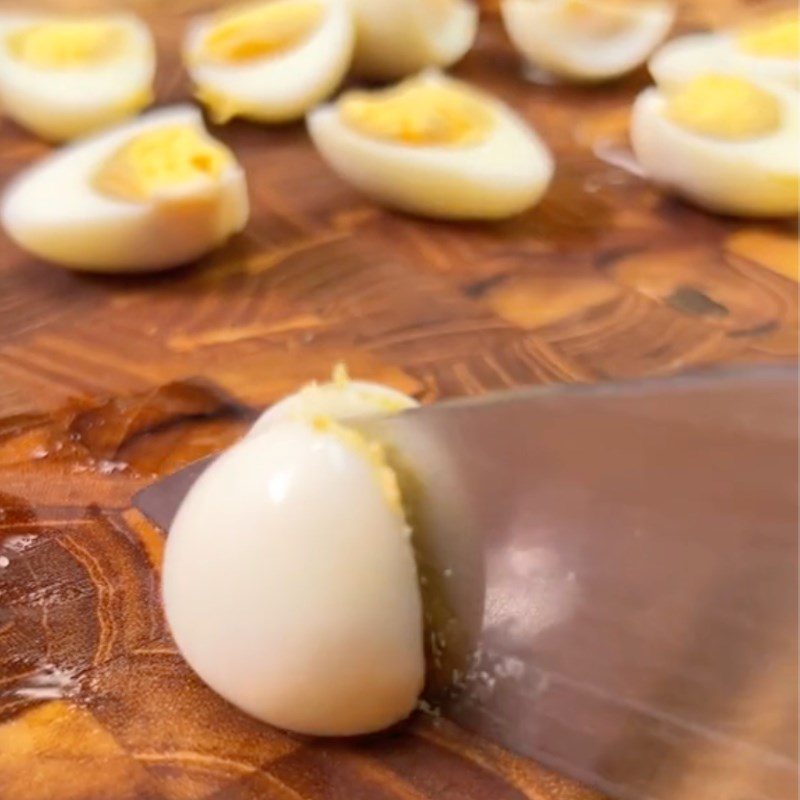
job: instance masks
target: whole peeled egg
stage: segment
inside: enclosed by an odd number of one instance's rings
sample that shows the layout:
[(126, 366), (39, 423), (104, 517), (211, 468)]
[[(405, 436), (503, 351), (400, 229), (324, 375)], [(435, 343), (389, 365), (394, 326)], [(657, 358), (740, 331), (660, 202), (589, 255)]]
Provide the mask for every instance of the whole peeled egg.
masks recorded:
[(432, 70), (386, 89), (347, 92), (332, 104), (320, 107), (308, 114), (307, 125), (316, 148), (334, 171), (366, 194), (388, 206), (427, 216), (456, 219), (494, 219), (510, 216), (531, 207), (542, 197), (552, 177), (553, 162), (548, 150), (525, 121), (501, 101)]
[(800, 165), (797, 157), (800, 132), (800, 97), (797, 92), (777, 82), (756, 80), (729, 74), (699, 74), (683, 84), (647, 89), (637, 98), (632, 112), (631, 139), (634, 151), (643, 169), (653, 180), (696, 204), (716, 212), (753, 217), (794, 216), (799, 211)]
[(800, 90), (800, 15), (794, 10), (763, 15), (740, 27), (725, 31), (692, 34), (676, 38), (666, 44), (655, 53), (648, 64), (656, 83), (663, 87), (680, 85), (699, 75), (710, 72), (722, 72), (760, 80), (773, 80)]
[(69, 140), (133, 116), (152, 101), (152, 86), (155, 70), (155, 50), (149, 30), (136, 16), (127, 13), (81, 16), (0, 12), (0, 103), (9, 117), (45, 139), (55, 141)]
[(356, 43), (352, 70), (362, 77), (379, 80), (394, 80), (412, 75), (428, 67), (448, 67), (463, 57), (473, 44), (478, 30), (478, 7), (470, 0), (350, 0), (356, 27)]
[(199, 110), (187, 105), (155, 110), (137, 119), (63, 147), (17, 176), (5, 192), (0, 209), (0, 220), (7, 233), (20, 247), (41, 258), (74, 269), (99, 272), (137, 272), (159, 270), (189, 262), (217, 246), (243, 227), (248, 219), (248, 196), (243, 172), (230, 151), (206, 132)]
[(639, 67), (668, 34), (675, 16), (674, 4), (668, 0), (536, 0), (501, 0), (502, 20), (511, 41), (530, 66), (560, 78), (577, 81), (600, 81), (618, 77)]
[(208, 109), (214, 122), (224, 123), (236, 116), (262, 122), (275, 123), (300, 118), (309, 109), (334, 91), (342, 80), (350, 64), (353, 47), (353, 23), (345, 0), (257, 0), (249, 3), (224, 8), (212, 15), (196, 19), (190, 25), (184, 42), (184, 59), (195, 86), (195, 94)]
[[(405, 718), (414, 708), (424, 680), (422, 605), (414, 555), (396, 479), (381, 449), (338, 421), (331, 412), (386, 413), (384, 400), (396, 394), (377, 386), (371, 393), (378, 403), (335, 383), (289, 398), (261, 419), (257, 428), (208, 467), (186, 496), (169, 531), (163, 565), (163, 594), (166, 617), (176, 643), (190, 666), (211, 688), (239, 708), (265, 722), (291, 731), (316, 735), (354, 735), (379, 730)], [(347, 399), (335, 398), (338, 391), (348, 392)]]

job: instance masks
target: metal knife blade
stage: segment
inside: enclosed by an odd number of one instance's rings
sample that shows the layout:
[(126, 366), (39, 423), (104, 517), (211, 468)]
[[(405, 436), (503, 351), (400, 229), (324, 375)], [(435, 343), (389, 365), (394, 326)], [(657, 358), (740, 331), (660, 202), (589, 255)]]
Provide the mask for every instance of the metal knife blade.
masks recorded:
[[(798, 547), (797, 370), (780, 367), (588, 387), (547, 387), (442, 404), (396, 416), (354, 421), (356, 427), (385, 444), (398, 473), (414, 532), (429, 625), (430, 697), (449, 719), (623, 800), (786, 800), (797, 796)], [(142, 491), (134, 503), (156, 522), (166, 527), (203, 462)]]

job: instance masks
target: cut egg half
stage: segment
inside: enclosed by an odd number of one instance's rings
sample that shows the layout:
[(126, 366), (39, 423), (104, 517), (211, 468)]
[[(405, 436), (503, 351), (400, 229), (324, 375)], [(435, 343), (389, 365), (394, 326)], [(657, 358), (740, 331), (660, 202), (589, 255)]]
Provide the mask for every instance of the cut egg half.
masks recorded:
[[(383, 729), (408, 716), (415, 707), (424, 679), (423, 616), (415, 559), (396, 478), (380, 446), (337, 421), (334, 416), (374, 404), (350, 392), (361, 387), (334, 381), (312, 396), (307, 389), (273, 407), (273, 415), (257, 422), (258, 429), (221, 456), (203, 473), (184, 500), (168, 535), (163, 567), (163, 597), (167, 620), (179, 649), (195, 672), (213, 689), (248, 714), (277, 727), (312, 735), (356, 735)], [(335, 398), (338, 391), (349, 399)]]
[(63, 147), (19, 175), (6, 190), (0, 209), (0, 219), (6, 232), (22, 248), (43, 259), (75, 269), (101, 272), (157, 270), (186, 263), (214, 248), (245, 225), (248, 215), (248, 200), (244, 174), (230, 150), (207, 133), (198, 109), (179, 105), (150, 112), (136, 120)]
[(415, 74), (428, 67), (447, 67), (461, 59), (473, 44), (478, 28), (478, 7), (469, 0), (350, 0), (357, 31), (353, 68), (358, 75), (375, 80), (394, 80)]
[(553, 162), (549, 152), (531, 128), (504, 103), (461, 82), (449, 79), (437, 72), (427, 72), (385, 90), (346, 92), (337, 102), (316, 109), (308, 115), (308, 127), (315, 146), (334, 171), (369, 196), (390, 207), (427, 216), (458, 219), (492, 219), (510, 216), (533, 206), (542, 196), (552, 178)]
[(133, 116), (152, 101), (152, 86), (155, 70), (155, 51), (150, 33), (145, 24), (132, 14), (120, 13), (90, 16), (73, 16), (0, 12), (0, 102), (6, 114), (19, 124), (47, 140), (61, 141), (75, 138)]
[(796, 12), (789, 11), (761, 17), (737, 29), (713, 33), (692, 34), (674, 39), (662, 47), (650, 60), (649, 69), (659, 86), (670, 87), (685, 83), (697, 75), (710, 72), (739, 74), (746, 78), (777, 81), (800, 90), (800, 15)]
[(798, 212), (800, 112), (798, 94), (784, 85), (726, 74), (711, 73), (696, 76), (686, 83), (669, 89), (651, 88), (642, 93), (634, 104), (631, 127), (632, 146), (645, 172), (655, 181), (699, 205), (713, 211), (737, 215), (761, 217), (794, 215)]
[(190, 24), (184, 46), (185, 62), (195, 85), (195, 94), (208, 109), (214, 122), (223, 123), (237, 116), (260, 122), (275, 123), (297, 119), (335, 90), (349, 67), (353, 46), (353, 23), (345, 0), (262, 0), (223, 9), (213, 15), (197, 19)]
[(632, 71), (642, 64), (667, 35), (673, 23), (675, 12), (673, 3), (664, 0), (501, 0), (502, 21), (512, 43), (530, 65), (558, 77), (578, 81), (599, 81), (611, 79)]

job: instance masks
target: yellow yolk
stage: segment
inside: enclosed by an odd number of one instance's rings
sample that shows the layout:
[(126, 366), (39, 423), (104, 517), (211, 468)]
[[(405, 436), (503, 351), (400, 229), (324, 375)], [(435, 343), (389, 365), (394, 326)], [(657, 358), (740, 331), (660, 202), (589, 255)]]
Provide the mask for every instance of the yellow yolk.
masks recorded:
[[(388, 396), (381, 392), (354, 388), (345, 363), (339, 362), (333, 366), (331, 382), (338, 391), (354, 393), (366, 406), (371, 406), (374, 410), (391, 414), (406, 410), (414, 403), (410, 401), (393, 396)], [(315, 381), (308, 384), (301, 389), (299, 397), (306, 401), (306, 405), (313, 409), (315, 401), (315, 397), (325, 390)], [(307, 413), (300, 411), (299, 418), (307, 417)]]
[(254, 118), (258, 118), (258, 110), (256, 106), (251, 107), (225, 93), (205, 85), (198, 85), (194, 91), (194, 95), (206, 108), (213, 123), (220, 125), (228, 122), (239, 114), (250, 113)]
[(381, 412), (391, 414), (397, 413), (409, 409), (409, 403), (394, 397), (389, 397), (372, 392), (366, 391), (361, 391), (358, 394), (365, 403), (368, 403)]
[(125, 33), (119, 26), (100, 20), (76, 20), (43, 22), (14, 32), (7, 37), (8, 51), (18, 60), (37, 68), (72, 68), (98, 65), (119, 55), (125, 39)]
[(350, 382), (350, 379), (346, 364), (342, 362), (339, 362), (334, 365), (332, 372), (332, 381), (336, 387), (342, 389), (347, 387)]
[(155, 195), (201, 181), (218, 179), (221, 174), (232, 162), (232, 157), (226, 148), (204, 136), (190, 126), (173, 125), (148, 131), (133, 138), (106, 161), (95, 176), (93, 184), (96, 189), (106, 195), (119, 199), (139, 202), (147, 200)]
[(800, 16), (796, 13), (790, 13), (781, 15), (754, 24), (741, 30), (738, 39), (739, 46), (742, 51), (750, 55), (766, 57), (791, 58), (795, 59), (800, 58)]
[(293, 48), (306, 38), (321, 19), (323, 11), (322, 3), (312, 0), (274, 0), (274, 2), (261, 3), (222, 14), (206, 36), (202, 46), (201, 57), (214, 61), (228, 64), (241, 63), (273, 56)]
[(400, 516), (404, 516), (402, 501), (397, 475), (389, 465), (384, 448), (380, 443), (369, 440), (353, 429), (336, 422), (329, 417), (323, 416), (317, 416), (311, 420), (311, 425), (314, 430), (320, 433), (334, 436), (346, 446), (366, 459), (377, 481), (384, 498), (392, 510)]
[(627, 0), (566, 0), (563, 12), (565, 21), (570, 28), (592, 37), (605, 37), (617, 35), (631, 25), (631, 2)]
[(686, 129), (696, 133), (727, 140), (746, 140), (770, 134), (779, 128), (781, 123), (781, 109), (779, 101), (769, 93), (739, 77), (719, 75), (706, 75), (695, 78), (669, 98), (666, 112), (669, 119)]
[(339, 106), (342, 119), (348, 125), (362, 133), (378, 139), (386, 139), (410, 145), (467, 145), (482, 142), (491, 130), (493, 118), (490, 108), (478, 98), (466, 91), (444, 86), (409, 83), (391, 89), (372, 93), (355, 92), (344, 97)]

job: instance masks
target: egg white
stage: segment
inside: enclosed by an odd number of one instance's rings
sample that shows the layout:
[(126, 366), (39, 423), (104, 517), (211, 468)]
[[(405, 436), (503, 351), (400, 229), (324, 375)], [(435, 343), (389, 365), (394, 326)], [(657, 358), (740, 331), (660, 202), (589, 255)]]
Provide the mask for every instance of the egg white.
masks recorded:
[(157, 270), (191, 261), (219, 244), (245, 225), (249, 212), (245, 179), (241, 167), (233, 161), (217, 181), (184, 187), (174, 194), (143, 202), (128, 202), (105, 195), (92, 186), (92, 178), (104, 162), (135, 136), (153, 128), (175, 125), (190, 126), (207, 136), (199, 110), (190, 106), (175, 106), (152, 111), (134, 121), (100, 133), (62, 148), (17, 176), (5, 192), (0, 209), (0, 220), (7, 233), (22, 248), (43, 259), (79, 270), (103, 272), (124, 271), (137, 272)]
[(630, 25), (619, 32), (608, 36), (590, 36), (569, 26), (563, 17), (565, 0), (502, 0), (500, 8), (504, 26), (513, 44), (528, 62), (559, 77), (579, 81), (601, 81), (620, 76), (640, 66), (667, 35), (673, 23), (675, 10), (671, 2), (633, 4), (625, 11), (630, 17)]
[(477, 5), (469, 0), (452, 0), (445, 12), (440, 9), (438, 14), (431, 6), (430, 0), (350, 0), (357, 32), (353, 66), (354, 72), (363, 77), (379, 80), (393, 80), (414, 74), (427, 67), (447, 67), (460, 60), (471, 47), (477, 34), (479, 15)]
[(796, 89), (800, 88), (800, 59), (780, 57), (756, 56), (743, 51), (738, 46), (736, 33), (702, 33), (679, 37), (667, 43), (657, 51), (649, 61), (649, 69), (655, 81), (661, 86), (670, 88), (687, 82), (697, 75), (712, 72), (739, 75), (746, 78), (777, 81)]
[[(411, 145), (375, 138), (358, 131), (344, 121), (335, 103), (319, 107), (308, 115), (307, 122), (310, 134), (317, 149), (333, 170), (360, 190), (383, 204), (409, 212), (438, 218), (487, 219), (507, 217), (529, 208), (541, 198), (550, 182), (554, 167), (550, 153), (531, 128), (514, 112), (499, 100), (482, 95), (493, 117), (493, 126), (485, 140), (473, 145)], [(429, 73), (421, 77), (425, 82), (436, 83), (450, 80), (437, 73)]]
[(324, 416), (339, 421), (379, 414), (394, 413), (419, 406), (414, 399), (395, 389), (369, 381), (347, 380), (343, 382), (332, 381), (320, 384), (312, 384), (274, 404), (262, 414), (249, 431), (247, 435), (258, 435), (272, 428), (276, 423), (300, 419), (312, 419), (317, 416)]
[(413, 552), (403, 518), (387, 503), (369, 461), (334, 435), (317, 432), (308, 422), (282, 422), (235, 445), (208, 468), (187, 495), (169, 532), (163, 566), (163, 595), (167, 620), (178, 647), (190, 665), (208, 685), (239, 708), (265, 722), (289, 730), (312, 735), (351, 735), (373, 732), (397, 722), (412, 712), (423, 683), (422, 607)]
[(266, 123), (284, 122), (302, 117), (307, 110), (323, 100), (337, 88), (349, 67), (352, 55), (354, 36), (353, 23), (345, 0), (321, 0), (324, 7), (322, 20), (305, 39), (292, 49), (246, 63), (222, 64), (203, 59), (202, 44), (214, 24), (214, 17), (207, 16), (193, 20), (188, 29), (184, 45), (184, 58), (189, 72), (196, 87), (206, 87), (218, 95), (227, 98), (238, 111), (235, 115)]
[(646, 89), (634, 103), (631, 125), (631, 140), (635, 154), (646, 173), (656, 182), (699, 205), (712, 211), (729, 214), (758, 217), (793, 215), (798, 212), (798, 187), (800, 183), (800, 163), (797, 157), (797, 144), (800, 133), (800, 113), (797, 93), (779, 84), (752, 80), (753, 84), (775, 96), (780, 102), (782, 120), (780, 128), (772, 133), (740, 141), (732, 141), (703, 135), (684, 128), (668, 118), (666, 114), (668, 99), (665, 93), (656, 88)]
[[(21, 125), (48, 140), (62, 142), (119, 122), (136, 114), (151, 94), (156, 62), (153, 40), (147, 26), (134, 15), (126, 13), (107, 14), (102, 17), (126, 32), (127, 45), (119, 56), (99, 64), (58, 69), (38, 67), (19, 60), (8, 51), (7, 40), (10, 34), (32, 25), (66, 18), (43, 14), (0, 13), (0, 102), (6, 114)], [(137, 95), (144, 99), (139, 103), (130, 103)]]

